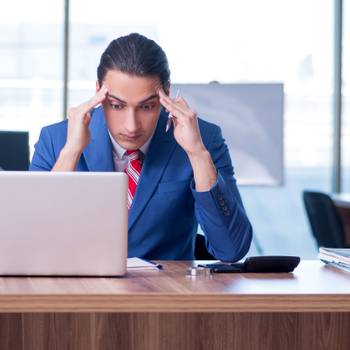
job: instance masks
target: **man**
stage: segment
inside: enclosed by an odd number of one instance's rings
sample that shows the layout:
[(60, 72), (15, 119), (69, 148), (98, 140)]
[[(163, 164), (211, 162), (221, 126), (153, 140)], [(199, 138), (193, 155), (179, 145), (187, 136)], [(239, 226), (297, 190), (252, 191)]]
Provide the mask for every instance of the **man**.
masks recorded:
[[(165, 52), (153, 41), (135, 33), (113, 40), (103, 54), (97, 72), (96, 95), (85, 103), (69, 110), (68, 120), (43, 128), (29, 170), (54, 171), (125, 171), (129, 177), (128, 205), (129, 209), (129, 255), (152, 259), (193, 259), (194, 240), (199, 222), (205, 234), (208, 251), (218, 259), (232, 261), (242, 258), (248, 251), (252, 237), (252, 229), (244, 209), (235, 181), (230, 157), (219, 127), (200, 119), (183, 98), (170, 99), (169, 95), (170, 85), (170, 72)], [(170, 112), (173, 128), (165, 132)]]

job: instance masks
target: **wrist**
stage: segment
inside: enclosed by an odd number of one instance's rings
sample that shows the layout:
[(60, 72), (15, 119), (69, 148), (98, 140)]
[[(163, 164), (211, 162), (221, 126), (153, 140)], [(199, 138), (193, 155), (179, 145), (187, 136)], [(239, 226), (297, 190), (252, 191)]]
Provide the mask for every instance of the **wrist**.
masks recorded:
[(204, 145), (202, 145), (197, 149), (193, 151), (188, 151), (187, 154), (190, 160), (194, 160), (203, 158), (207, 158), (209, 154), (208, 150), (206, 149)]
[(52, 167), (52, 171), (75, 171), (81, 155), (82, 151), (77, 150), (65, 146), (60, 152), (59, 156), (53, 168)]
[(62, 170), (72, 170), (74, 171), (78, 163), (82, 153), (82, 150), (77, 149), (64, 146), (64, 147), (61, 151), (58, 160), (58, 164), (60, 164), (60, 169), (62, 166)]
[(80, 158), (81, 154), (82, 154), (83, 150), (82, 148), (78, 147), (68, 144), (66, 144), (62, 149), (60, 153), (62, 156), (70, 158)]
[(214, 164), (210, 154), (208, 150), (204, 148), (200, 151), (193, 153), (188, 154), (189, 159), (193, 170), (193, 174), (195, 183), (195, 187), (197, 192), (205, 192), (210, 190), (217, 180), (217, 172)]

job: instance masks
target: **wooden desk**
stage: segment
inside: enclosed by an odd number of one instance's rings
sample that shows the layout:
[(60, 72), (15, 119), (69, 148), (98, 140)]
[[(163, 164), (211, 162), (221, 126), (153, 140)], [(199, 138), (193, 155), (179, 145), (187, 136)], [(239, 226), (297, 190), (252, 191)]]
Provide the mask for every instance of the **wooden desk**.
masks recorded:
[(350, 247), (350, 194), (348, 193), (345, 193), (341, 194), (336, 194), (332, 195), (333, 202), (334, 202), (340, 215), (343, 222), (344, 227), (345, 231), (345, 241), (346, 245)]
[(350, 273), (327, 266), (318, 261), (303, 261), (293, 274), (220, 274), (192, 277), (185, 275), (185, 270), (192, 262), (163, 262), (164, 271), (135, 271), (122, 278), (0, 278), (0, 349), (36, 349), (82, 349), (86, 350), (109, 349), (150, 349), (154, 350), (191, 349), (318, 349), (350, 349)]

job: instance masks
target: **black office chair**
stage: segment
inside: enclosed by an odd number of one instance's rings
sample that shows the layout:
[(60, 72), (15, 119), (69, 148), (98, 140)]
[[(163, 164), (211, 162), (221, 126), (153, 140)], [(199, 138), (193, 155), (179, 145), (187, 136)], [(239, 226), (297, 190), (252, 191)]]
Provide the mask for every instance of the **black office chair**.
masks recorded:
[(29, 132), (5, 131), (0, 131), (0, 170), (15, 170), (19, 171), (24, 170), (28, 170), (29, 166)]
[(194, 253), (196, 261), (197, 260), (218, 260), (208, 252), (206, 248), (205, 242), (205, 238), (203, 235), (199, 234), (196, 235), (195, 244), (195, 249)]
[(337, 248), (341, 248), (345, 247), (345, 234), (343, 224), (340, 216), (336, 208), (332, 199), (325, 193), (309, 191), (303, 191), (303, 200), (313, 235), (317, 242), (318, 246)]

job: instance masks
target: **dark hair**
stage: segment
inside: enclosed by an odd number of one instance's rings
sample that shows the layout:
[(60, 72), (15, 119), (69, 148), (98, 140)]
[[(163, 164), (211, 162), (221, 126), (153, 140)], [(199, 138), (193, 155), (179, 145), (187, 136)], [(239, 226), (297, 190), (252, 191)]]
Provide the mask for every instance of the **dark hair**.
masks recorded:
[(163, 87), (165, 89), (170, 78), (170, 72), (167, 58), (165, 53), (162, 49), (156, 42), (137, 33), (132, 33), (128, 35), (120, 37), (111, 42), (102, 55), (97, 70), (97, 75), (100, 86), (108, 70), (118, 70), (132, 75), (143, 76), (157, 76), (159, 77)]

